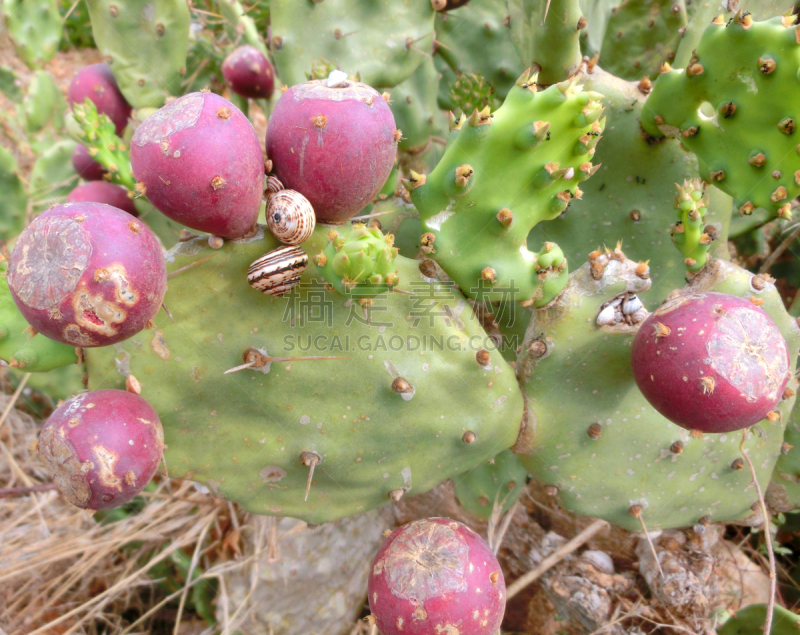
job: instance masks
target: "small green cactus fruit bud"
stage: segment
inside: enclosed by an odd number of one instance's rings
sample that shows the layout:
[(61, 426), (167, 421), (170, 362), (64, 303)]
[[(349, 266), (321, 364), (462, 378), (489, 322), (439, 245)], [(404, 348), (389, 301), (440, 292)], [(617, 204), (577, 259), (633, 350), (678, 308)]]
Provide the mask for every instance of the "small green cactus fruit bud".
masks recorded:
[(357, 223), (348, 233), (341, 237), (334, 231), (329, 232), (329, 243), (323, 252), (315, 257), (315, 261), (324, 279), (343, 295), (353, 295), (359, 298), (370, 298), (390, 290), (398, 282), (398, 274), (394, 262), (399, 250), (393, 246), (393, 234), (384, 235), (378, 227), (368, 227), (362, 223)]
[(672, 228), (673, 241), (684, 256), (684, 262), (688, 269), (693, 272), (702, 268), (707, 262), (712, 236), (705, 231), (704, 220), (709, 204), (703, 183), (700, 179), (684, 180), (683, 185), (676, 185), (677, 191), (674, 204), (678, 214), (678, 222)]

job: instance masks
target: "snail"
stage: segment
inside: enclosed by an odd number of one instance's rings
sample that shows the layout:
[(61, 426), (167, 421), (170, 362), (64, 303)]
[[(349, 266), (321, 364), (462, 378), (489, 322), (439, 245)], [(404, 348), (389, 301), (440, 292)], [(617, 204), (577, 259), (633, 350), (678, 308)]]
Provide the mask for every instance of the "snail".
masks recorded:
[(284, 246), (269, 252), (252, 263), (248, 270), (247, 278), (252, 287), (272, 296), (279, 296), (285, 294), (297, 285), (308, 262), (308, 256), (303, 250), (295, 246)]
[(268, 226), (276, 238), (287, 245), (298, 245), (310, 237), (315, 226), (315, 213), (309, 201), (297, 191), (284, 189), (272, 195), (267, 205), (266, 218)]
[(267, 176), (266, 188), (265, 189), (264, 196), (267, 200), (280, 191), (284, 190), (284, 187), (281, 181), (275, 176)]

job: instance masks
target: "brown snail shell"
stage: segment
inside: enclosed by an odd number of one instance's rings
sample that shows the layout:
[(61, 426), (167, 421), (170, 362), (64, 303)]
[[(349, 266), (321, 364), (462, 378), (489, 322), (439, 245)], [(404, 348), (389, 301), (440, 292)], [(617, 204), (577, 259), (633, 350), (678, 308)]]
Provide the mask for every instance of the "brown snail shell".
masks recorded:
[(312, 234), (316, 221), (313, 208), (308, 200), (297, 191), (284, 189), (274, 194), (270, 198), (267, 206), (266, 215), (267, 224), (276, 238), (285, 244), (292, 245), (297, 245), (308, 239)]
[(298, 284), (308, 262), (308, 256), (301, 248), (293, 246), (284, 246), (271, 251), (255, 261), (250, 265), (247, 275), (248, 281), (252, 287), (272, 296), (279, 296), (285, 294)]
[(267, 176), (266, 188), (265, 189), (264, 196), (268, 199), (275, 194), (284, 189), (282, 182), (275, 176)]

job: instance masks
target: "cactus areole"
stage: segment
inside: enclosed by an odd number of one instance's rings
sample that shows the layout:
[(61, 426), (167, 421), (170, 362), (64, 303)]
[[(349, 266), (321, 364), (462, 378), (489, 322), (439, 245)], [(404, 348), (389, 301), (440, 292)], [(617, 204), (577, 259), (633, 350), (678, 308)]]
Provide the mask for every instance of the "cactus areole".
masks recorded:
[(751, 426), (770, 416), (782, 395), (790, 376), (790, 362), (786, 343), (777, 327), (765, 312), (746, 299), (720, 293), (686, 293), (670, 298), (642, 324), (634, 340), (631, 356), (632, 368), (637, 385), (651, 405), (668, 419), (685, 428), (710, 433), (723, 433)]
[(369, 607), (383, 635), (419, 635), (457, 633), (461, 635), (494, 635), (499, 632), (505, 606), (505, 583), (500, 566), (491, 549), (475, 532), (458, 522), (445, 518), (432, 518), (412, 522), (394, 531), (386, 540), (373, 561), (368, 588)]
[(345, 79), (333, 85), (331, 80), (316, 80), (297, 85), (286, 90), (276, 105), (270, 118), (266, 142), (267, 155), (272, 162), (274, 171), (286, 188), (299, 191), (311, 202), (318, 220), (326, 223), (341, 224), (356, 214), (376, 196), (388, 178), (395, 161), (400, 132), (396, 128), (393, 115), (385, 99), (374, 89), (364, 84)]
[(81, 508), (95, 510), (112, 508), (124, 504), (141, 492), (154, 475), (163, 453), (164, 446), (162, 426), (156, 412), (143, 398), (135, 394), (119, 390), (99, 390), (81, 394), (67, 401), (54, 411), (43, 427), (39, 439), (39, 454), (53, 474), (56, 485), (69, 502)]
[(166, 264), (157, 238), (146, 225), (129, 214), (112, 206), (93, 202), (76, 202), (56, 206), (39, 215), (21, 234), (10, 257), (7, 278), (12, 295), (23, 316), (36, 331), (62, 343), (83, 347), (105, 346), (119, 342), (141, 331), (160, 309), (166, 289)]

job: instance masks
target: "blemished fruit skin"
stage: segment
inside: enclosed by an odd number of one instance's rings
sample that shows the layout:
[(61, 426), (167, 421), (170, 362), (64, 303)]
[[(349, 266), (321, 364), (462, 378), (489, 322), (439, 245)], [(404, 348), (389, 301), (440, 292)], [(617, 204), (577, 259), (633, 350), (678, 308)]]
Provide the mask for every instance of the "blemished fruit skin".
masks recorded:
[(84, 393), (70, 399), (55, 410), (44, 425), (40, 434), (38, 448), (41, 457), (53, 475), (56, 486), (69, 502), (81, 508), (95, 510), (112, 508), (124, 504), (141, 492), (154, 475), (162, 457), (164, 446), (162, 425), (156, 413), (146, 400), (135, 394), (120, 390), (106, 389)]
[(166, 289), (166, 264), (157, 238), (146, 225), (126, 212), (105, 204), (80, 202), (58, 205), (40, 214), (19, 236), (9, 261), (7, 278), (13, 298), (24, 317), (37, 332), (62, 343), (83, 347), (105, 346), (124, 340), (143, 329), (160, 309)]
[(103, 203), (120, 209), (136, 217), (140, 216), (136, 208), (133, 201), (128, 195), (128, 190), (121, 186), (101, 180), (97, 181), (91, 181), (77, 186), (67, 197), (66, 202), (88, 202)]
[(335, 87), (328, 87), (325, 80), (314, 80), (288, 88), (277, 102), (270, 118), (266, 140), (267, 157), (273, 162), (273, 170), (286, 188), (299, 191), (311, 202), (319, 222), (341, 224), (356, 214), (376, 196), (388, 178), (395, 161), (400, 134), (396, 128), (393, 115), (386, 101), (378, 91), (364, 84), (348, 80)]
[(462, 524), (447, 518), (431, 518), (412, 522), (397, 529), (387, 538), (374, 559), (368, 585), (369, 605), (381, 635), (426, 635), (436, 633), (458, 633), (462, 635), (497, 635), (504, 613), (506, 595), (505, 582), (499, 563), (489, 547), (478, 534)]
[(110, 67), (106, 64), (95, 64), (83, 68), (77, 72), (71, 81), (68, 91), (68, 100), (71, 106), (76, 103), (81, 104), (88, 98), (96, 105), (98, 113), (107, 115), (115, 125), (118, 137), (122, 135), (131, 114), (132, 108), (120, 91)]
[(274, 69), (265, 55), (254, 46), (246, 45), (236, 48), (224, 61), (221, 68), (226, 83), (233, 92), (244, 97), (256, 99), (260, 98), (269, 99), (274, 91)]
[(706, 433), (722, 433), (741, 429), (755, 424), (769, 415), (780, 400), (790, 376), (790, 363), (787, 345), (779, 330), (765, 312), (746, 299), (721, 293), (679, 294), (668, 300), (643, 322), (634, 340), (631, 353), (631, 363), (636, 384), (650, 404), (665, 417), (682, 427)]
[(159, 109), (138, 127), (130, 144), (131, 164), (136, 179), (145, 187), (148, 200), (166, 216), (193, 229), (232, 239), (245, 235), (254, 228), (261, 204), (264, 181), (263, 155), (259, 140), (250, 122), (236, 106), (218, 95), (208, 92), (194, 92), (186, 95)]
[(103, 166), (92, 158), (87, 149), (81, 145), (77, 145), (73, 151), (72, 160), (73, 167), (80, 177), (87, 181), (94, 181), (101, 180), (107, 172)]

